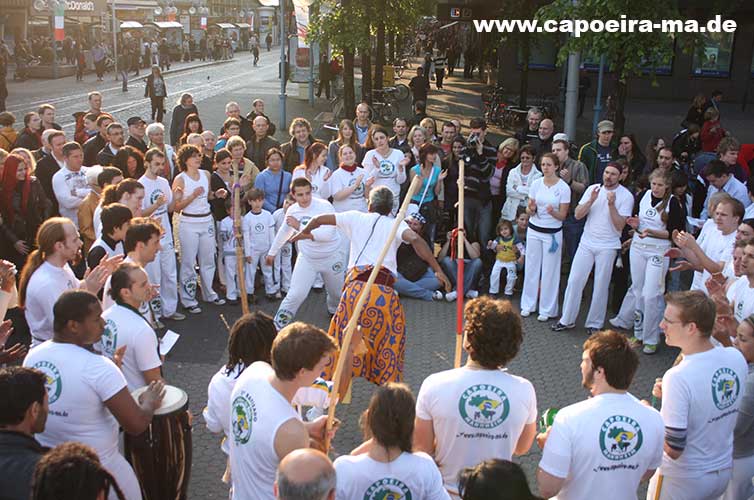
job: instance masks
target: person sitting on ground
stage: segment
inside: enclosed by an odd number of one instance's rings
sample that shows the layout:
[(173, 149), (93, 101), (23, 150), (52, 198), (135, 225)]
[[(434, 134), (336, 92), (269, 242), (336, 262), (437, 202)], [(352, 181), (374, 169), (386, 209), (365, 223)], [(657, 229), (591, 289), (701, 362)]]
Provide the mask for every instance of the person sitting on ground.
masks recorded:
[[(478, 288), (483, 266), (481, 258), (481, 247), (479, 243), (475, 241), (471, 241), (462, 233), (464, 240), (464, 264), (465, 268), (463, 288), (466, 298), (476, 298), (478, 295)], [(450, 230), (446, 236), (446, 241), (437, 257), (445, 274), (451, 282), (453, 290), (445, 294), (445, 299), (449, 302), (456, 300), (457, 294), (457, 276), (458, 272), (456, 259), (451, 257), (451, 248), (457, 248), (457, 236)]]
[[(411, 244), (404, 243), (398, 248), (397, 255), (398, 273), (394, 287), (400, 296), (416, 298), (429, 301), (443, 299), (443, 294), (440, 289), (442, 285), (436, 274), (442, 268), (433, 257), (431, 262), (427, 262), (418, 255)], [(425, 237), (424, 233), (425, 219), (420, 213), (415, 213), (408, 216), (405, 220), (408, 226), (421, 237)], [(450, 288), (446, 288), (446, 292), (450, 293)]]

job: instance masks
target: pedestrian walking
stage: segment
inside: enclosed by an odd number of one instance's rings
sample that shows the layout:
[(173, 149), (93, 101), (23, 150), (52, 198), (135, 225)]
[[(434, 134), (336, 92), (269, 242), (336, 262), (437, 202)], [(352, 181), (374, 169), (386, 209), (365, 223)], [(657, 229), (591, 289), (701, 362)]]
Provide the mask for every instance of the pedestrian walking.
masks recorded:
[(150, 98), (151, 104), (151, 120), (161, 123), (165, 112), (164, 105), (164, 101), (167, 94), (166, 85), (159, 66), (155, 64), (152, 68), (152, 72), (146, 80), (145, 92), (144, 96)]
[(103, 81), (103, 77), (105, 68), (106, 51), (104, 47), (101, 42), (96, 42), (91, 51), (95, 67), (98, 82)]
[(433, 57), (433, 62), (435, 69), (436, 89), (443, 89), (443, 81), (445, 74), (445, 70), (447, 63), (448, 58), (446, 54), (442, 51), (436, 49), (434, 59)]
[(268, 52), (270, 52), (272, 43), (272, 37), (271, 33), (268, 32), (265, 38), (266, 46)]
[(330, 69), (328, 58), (326, 54), (324, 54), (321, 59), (319, 65), (319, 84), (316, 96), (319, 98), (324, 88), (326, 96), (329, 101), (330, 97), (330, 82), (331, 78)]
[(122, 92), (128, 92), (128, 75), (130, 64), (131, 59), (128, 53), (124, 53), (117, 59), (117, 70), (121, 79), (122, 87)]

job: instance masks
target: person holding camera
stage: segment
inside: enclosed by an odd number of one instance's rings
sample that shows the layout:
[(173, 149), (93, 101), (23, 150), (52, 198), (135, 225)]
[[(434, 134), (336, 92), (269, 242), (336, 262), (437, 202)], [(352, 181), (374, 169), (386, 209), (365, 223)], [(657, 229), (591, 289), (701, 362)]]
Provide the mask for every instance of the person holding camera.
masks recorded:
[[(486, 121), (482, 118), (472, 118), (469, 125), (471, 132), (466, 146), (462, 151), (460, 157), (465, 163), (464, 180), (465, 205), (464, 210), (464, 225), (468, 234), (475, 236), (477, 241), (487, 241), (491, 233), (493, 222), (492, 206), (489, 179), (492, 174), (496, 162), (497, 150), (486, 139)], [(500, 216), (496, 213), (495, 218)]]

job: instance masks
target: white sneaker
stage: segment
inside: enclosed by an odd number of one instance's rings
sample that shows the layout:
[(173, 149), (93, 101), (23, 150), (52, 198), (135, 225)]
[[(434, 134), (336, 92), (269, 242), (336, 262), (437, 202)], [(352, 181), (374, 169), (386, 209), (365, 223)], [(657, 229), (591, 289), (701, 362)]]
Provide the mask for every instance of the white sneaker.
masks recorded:
[(442, 291), (438, 290), (436, 290), (432, 295), (433, 300), (434, 300), (438, 301), (443, 299), (443, 295)]
[(185, 315), (179, 312), (176, 312), (170, 316), (167, 316), (167, 320), (168, 319), (176, 321), (181, 321), (186, 319)]
[(452, 291), (446, 294), (445, 295), (445, 300), (449, 302), (451, 302), (455, 301), (457, 296), (457, 292), (456, 291)]
[(221, 298), (218, 298), (212, 302), (214, 305), (221, 306), (226, 304), (226, 303), (225, 299)]
[(529, 317), (531, 313), (531, 311), (529, 311), (521, 310), (520, 315), (520, 316), (525, 317)]
[(473, 299), (478, 297), (478, 291), (476, 290), (470, 290), (465, 294), (466, 298)]
[(618, 320), (618, 317), (615, 317), (608, 320), (608, 321), (610, 325), (616, 328), (625, 330), (629, 330), (631, 328), (621, 325)]
[(549, 318), (545, 315), (540, 314), (539, 316), (538, 314), (537, 320), (541, 322), (545, 322), (549, 320)]

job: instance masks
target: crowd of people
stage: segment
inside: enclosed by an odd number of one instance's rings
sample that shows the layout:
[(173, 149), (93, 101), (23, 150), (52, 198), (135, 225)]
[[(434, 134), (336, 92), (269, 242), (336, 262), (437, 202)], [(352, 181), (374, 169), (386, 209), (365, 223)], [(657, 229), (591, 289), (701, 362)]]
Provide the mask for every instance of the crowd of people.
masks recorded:
[[(211, 432), (222, 433), (229, 466), (224, 477), (235, 498), (491, 498), (536, 498), (512, 456), (528, 453), (535, 440), (544, 452), (536, 476), (542, 498), (635, 498), (640, 482), (650, 478), (648, 499), (743, 499), (753, 495), (754, 341), (754, 188), (748, 149), (720, 128), (719, 93), (694, 106), (674, 140), (652, 138), (643, 152), (632, 133), (617, 136), (612, 121), (600, 121), (595, 139), (579, 147), (536, 108), (530, 110), (523, 130), (493, 146), (484, 120), (434, 122), (419, 99), (413, 117), (395, 119), (391, 131), (369, 119), (368, 107), (361, 103), (328, 145), (316, 139), (306, 118), (293, 118), (281, 145), (259, 98), (244, 117), (239, 104), (230, 101), (219, 133), (204, 129), (200, 110), (187, 92), (175, 107), (169, 131), (161, 122), (166, 88), (158, 69), (146, 83), (153, 110), (152, 123), (136, 115), (121, 122), (103, 106), (101, 93), (91, 92), (70, 139), (55, 122), (55, 108), (48, 103), (25, 115), (18, 133), (12, 113), (0, 113), (0, 215), (0, 305), (12, 320), (0, 325), (2, 344), (13, 330), (29, 333), (31, 350), (20, 344), (1, 349), (0, 362), (24, 364), (0, 371), (0, 461), (13, 468), (13, 498), (52, 498), (56, 490), (138, 499), (146, 486), (118, 449), (118, 428), (133, 436), (143, 433), (166, 395), (158, 330), (202, 311), (202, 304), (238, 304), (245, 289), (251, 304), (263, 300), (278, 305), (273, 317), (257, 312), (242, 316), (230, 329), (228, 360), (210, 381), (204, 419)], [(538, 433), (536, 386), (505, 370), (524, 344), (523, 319), (533, 314), (557, 333), (575, 327), (590, 273), (594, 276), (581, 364), (582, 384), (593, 397), (560, 410)], [(403, 306), (406, 298), (441, 301), (470, 299), (463, 310), (466, 365), (427, 376), (416, 396), (403, 382), (406, 328)], [(345, 398), (353, 375), (378, 385), (363, 418), (364, 444), (333, 462), (309, 445), (326, 449), (326, 411), (330, 390)], [(652, 394), (663, 403), (659, 412), (627, 392), (639, 365), (638, 347), (648, 356), (656, 352), (663, 343), (681, 350), (676, 364), (657, 383)], [(324, 289), (331, 320), (327, 331), (296, 320), (298, 310), (313, 289)], [(345, 347), (346, 332), (361, 293), (368, 293), (353, 343)], [(339, 356), (346, 356), (345, 378), (332, 380)], [(463, 295), (458, 297), (458, 260), (464, 259)], [(610, 301), (616, 313), (604, 330)], [(394, 220), (401, 206), (408, 215), (405, 221)], [(568, 274), (562, 304), (560, 278)], [(79, 474), (60, 474), (65, 463)], [(519, 307), (509, 299), (520, 291)]]

